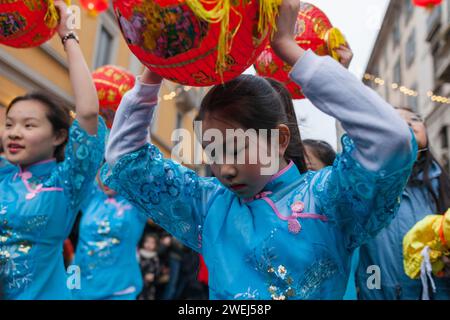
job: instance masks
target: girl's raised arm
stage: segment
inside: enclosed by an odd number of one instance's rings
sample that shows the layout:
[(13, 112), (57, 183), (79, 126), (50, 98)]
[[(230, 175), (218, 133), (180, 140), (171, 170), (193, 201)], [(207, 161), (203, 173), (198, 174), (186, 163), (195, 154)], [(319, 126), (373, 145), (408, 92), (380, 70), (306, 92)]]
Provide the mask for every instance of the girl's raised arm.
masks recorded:
[(123, 196), (155, 222), (194, 250), (201, 251), (202, 228), (210, 205), (215, 196), (224, 191), (217, 179), (200, 177), (193, 171), (169, 159), (165, 159), (156, 146), (148, 143), (149, 137), (149, 127), (156, 107), (161, 78), (147, 69), (140, 78), (138, 77), (134, 88), (125, 94), (117, 111), (109, 138), (106, 153), (107, 164), (102, 170), (102, 178), (105, 184)]
[(64, 47), (67, 55), (70, 79), (75, 98), (76, 118), (82, 128), (92, 135), (97, 134), (98, 126), (99, 104), (96, 89), (91, 76), (91, 73), (87, 65), (78, 42), (75, 38), (67, 38), (67, 36), (74, 32), (68, 26), (69, 15), (67, 11), (67, 7), (62, 0), (56, 0), (55, 5), (59, 10), (61, 18), (58, 33), (62, 40), (65, 36)]
[(337, 62), (329, 57), (319, 57), (311, 51), (303, 51), (294, 41), (292, 28), (298, 11), (299, 0), (284, 0), (280, 10), (277, 32), (272, 43), (275, 52), (288, 63), (293, 65), (290, 77), (301, 86), (304, 94), (317, 108), (339, 120), (348, 135), (343, 138), (343, 153), (338, 156), (333, 166), (320, 171), (313, 181), (313, 192), (322, 211), (344, 231), (348, 248), (353, 249), (388, 225), (398, 209), (399, 201), (415, 160), (417, 147), (412, 133), (405, 122), (397, 113), (394, 108)]
[(59, 0), (54, 3), (59, 10), (61, 18), (58, 32), (63, 41), (68, 58), (70, 78), (75, 97), (76, 118), (70, 129), (67, 145), (65, 149), (65, 160), (58, 164), (58, 169), (52, 177), (59, 180), (58, 184), (62, 185), (69, 201), (70, 211), (74, 216), (78, 211), (82, 202), (88, 197), (91, 186), (104, 158), (106, 126), (99, 116), (98, 96), (90, 73), (77, 40), (69, 37), (71, 31), (67, 24), (68, 18), (67, 7), (63, 1)]
[(159, 91), (162, 79), (159, 75), (150, 71), (146, 68), (142, 75), (136, 79), (136, 83), (130, 94), (124, 96), (122, 102), (117, 111), (109, 138), (106, 153), (106, 158), (109, 164), (113, 165), (124, 155), (137, 150), (145, 145), (149, 139), (149, 128), (157, 102), (157, 95)]

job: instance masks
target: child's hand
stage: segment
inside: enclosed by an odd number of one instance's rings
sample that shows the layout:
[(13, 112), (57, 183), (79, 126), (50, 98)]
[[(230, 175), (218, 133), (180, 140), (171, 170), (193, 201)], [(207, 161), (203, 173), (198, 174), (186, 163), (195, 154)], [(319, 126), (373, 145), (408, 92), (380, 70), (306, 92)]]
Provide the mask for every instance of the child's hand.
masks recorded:
[(68, 34), (69, 32), (73, 30), (68, 27), (68, 23), (67, 22), (70, 16), (68, 13), (68, 9), (67, 6), (64, 1), (60, 0), (56, 0), (54, 3), (55, 7), (59, 10), (60, 20), (59, 25), (57, 31), (59, 35), (61, 38)]
[(295, 33), (297, 18), (300, 7), (300, 0), (283, 0), (282, 4), (280, 5), (279, 12), (277, 19), (277, 30), (271, 41), (271, 46), (275, 53), (279, 57), (291, 66), (304, 54), (304, 50), (298, 46), (295, 40)]
[(342, 45), (335, 49), (334, 49), (339, 56), (339, 62), (346, 68), (348, 68), (353, 58), (353, 52), (349, 46), (347, 45)]
[(153, 72), (147, 68), (146, 67), (141, 77), (141, 82), (145, 83), (146, 84), (160, 84), (163, 78), (157, 74)]

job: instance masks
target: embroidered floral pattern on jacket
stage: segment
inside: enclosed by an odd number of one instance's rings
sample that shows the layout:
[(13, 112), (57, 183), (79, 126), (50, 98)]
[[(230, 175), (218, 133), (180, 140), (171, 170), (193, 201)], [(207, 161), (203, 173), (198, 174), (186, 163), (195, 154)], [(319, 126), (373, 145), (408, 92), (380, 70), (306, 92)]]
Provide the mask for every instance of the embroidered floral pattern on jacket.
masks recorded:
[(50, 187), (56, 185), (58, 180), (62, 182), (62, 186), (67, 195), (71, 210), (76, 212), (88, 194), (92, 183), (104, 158), (104, 147), (106, 136), (106, 125), (100, 116), (97, 135), (89, 135), (80, 125), (76, 119), (70, 129), (70, 138), (65, 150), (65, 160), (58, 164), (57, 170), (52, 174), (51, 178), (46, 180), (43, 187)]
[(8, 289), (23, 289), (32, 281), (33, 277), (32, 269), (33, 265), (33, 261), (29, 261), (28, 256), (33, 246), (31, 242), (27, 240), (20, 240), (24, 238), (20, 233), (15, 231), (9, 226), (7, 220), (1, 221), (2, 225), (0, 229), (0, 275)]
[[(8, 166), (6, 170), (0, 170), (0, 189), (5, 190), (0, 193), (0, 275), (5, 284), (4, 288), (4, 294), (7, 299), (31, 299), (35, 297), (44, 298), (63, 299), (69, 296), (65, 284), (65, 272), (60, 263), (62, 256), (56, 253), (61, 253), (63, 240), (67, 237), (76, 214), (81, 203), (85, 199), (88, 190), (87, 186), (92, 183), (103, 159), (105, 130), (104, 122), (100, 120), (97, 136), (90, 136), (75, 120), (70, 129), (69, 141), (65, 151), (65, 160), (57, 164), (54, 160), (41, 162), (32, 165), (26, 170), (22, 170), (16, 166)], [(35, 281), (37, 276), (48, 281)]]
[[(354, 149), (354, 142), (345, 134), (342, 140), (344, 152), (337, 156), (333, 166), (320, 171), (313, 186), (314, 195), (319, 204), (320, 210), (346, 234), (346, 248), (351, 251), (373, 237), (392, 220), (399, 207), (401, 194), (406, 184), (414, 161), (402, 169), (387, 175), (384, 171), (372, 172), (364, 168), (350, 155)], [(411, 141), (413, 147), (417, 148), (414, 137)]]
[(268, 238), (263, 241), (260, 255), (256, 249), (248, 260), (255, 264), (255, 269), (266, 279), (265, 284), (272, 300), (307, 299), (318, 291), (326, 280), (331, 279), (338, 271), (338, 267), (336, 263), (332, 258), (325, 255), (319, 258), (315, 258), (310, 266), (303, 273), (298, 270), (290, 269), (278, 261), (282, 261), (282, 256), (275, 255), (276, 248), (271, 244), (278, 230), (274, 229)]
[(125, 197), (150, 217), (156, 223), (172, 233), (195, 250), (199, 250), (201, 246), (201, 235), (200, 231), (203, 224), (204, 215), (195, 213), (196, 206), (206, 208), (208, 202), (204, 195), (213, 192), (218, 188), (219, 184), (215, 178), (200, 178), (195, 172), (172, 161), (163, 158), (161, 152), (153, 145), (146, 145), (140, 149), (121, 158), (116, 164), (111, 172), (109, 166), (105, 165), (102, 169), (102, 178), (105, 184)]

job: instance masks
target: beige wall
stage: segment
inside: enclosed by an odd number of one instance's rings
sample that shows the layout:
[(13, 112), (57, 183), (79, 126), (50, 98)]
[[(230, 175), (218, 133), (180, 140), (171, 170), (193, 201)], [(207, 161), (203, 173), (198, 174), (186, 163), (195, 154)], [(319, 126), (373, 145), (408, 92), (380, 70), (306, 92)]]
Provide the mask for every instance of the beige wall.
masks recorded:
[[(367, 82), (384, 98), (394, 106), (409, 105), (407, 96), (389, 87), (393, 80), (394, 68), (400, 56), (402, 80), (401, 84), (411, 89), (415, 86), (418, 93), (417, 100), (417, 110), (426, 121), (431, 148), (442, 164), (449, 164), (446, 160), (450, 158), (450, 149), (442, 147), (443, 135), (443, 128), (450, 126), (450, 110), (447, 105), (443, 105), (432, 102), (427, 93), (440, 88), (440, 95), (450, 97), (450, 84), (440, 85), (434, 70), (435, 58), (433, 54), (435, 43), (427, 41), (428, 31), (427, 23), (430, 19), (431, 12), (420, 8), (415, 8), (413, 13), (409, 20), (406, 19), (406, 4), (408, 0), (391, 0), (389, 7), (369, 62), (366, 72), (378, 76), (386, 81), (385, 85), (377, 85), (372, 82)], [(440, 17), (440, 27), (435, 38), (445, 42), (444, 34), (450, 30), (450, 0), (444, 0), (441, 5), (442, 13)], [(406, 64), (407, 42), (414, 29), (416, 46), (414, 62), (408, 67)], [(394, 24), (399, 20), (400, 30), (400, 42), (394, 46)], [(450, 129), (446, 137), (450, 140)]]
[[(389, 10), (385, 18), (380, 34), (374, 47), (374, 51), (371, 59), (367, 67), (367, 72), (375, 75), (385, 80), (385, 85), (378, 85), (372, 84), (374, 89), (384, 98), (394, 106), (402, 106), (409, 105), (408, 97), (402, 93), (397, 89), (393, 89), (389, 86), (394, 80), (394, 69), (399, 58), (401, 62), (401, 70), (402, 80), (399, 84), (418, 91), (417, 101), (418, 111), (425, 117), (430, 111), (432, 104), (427, 95), (427, 91), (434, 89), (433, 66), (433, 62), (430, 45), (426, 40), (426, 23), (428, 16), (428, 11), (419, 8), (415, 8), (411, 16), (407, 18), (405, 6), (405, 0), (392, 0)], [(406, 62), (407, 41), (415, 31), (415, 58), (412, 64), (408, 66)], [(400, 29), (400, 42), (394, 43), (394, 25), (398, 21)]]
[(0, 146), (2, 143), (2, 137), (4, 129), (5, 121), (5, 119), (6, 107), (0, 104)]

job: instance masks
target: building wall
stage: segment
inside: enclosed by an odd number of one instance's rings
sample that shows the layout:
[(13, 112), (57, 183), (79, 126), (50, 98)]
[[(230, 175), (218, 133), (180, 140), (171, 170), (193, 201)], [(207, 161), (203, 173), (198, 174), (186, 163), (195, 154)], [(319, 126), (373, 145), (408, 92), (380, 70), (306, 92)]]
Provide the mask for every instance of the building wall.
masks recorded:
[[(395, 106), (410, 106), (423, 115), (429, 113), (431, 102), (427, 95), (428, 91), (433, 90), (434, 82), (432, 70), (433, 62), (430, 46), (426, 39), (426, 30), (424, 26), (429, 13), (423, 9), (413, 7), (412, 11), (408, 13), (408, 4), (412, 1), (406, 0), (392, 0), (389, 6), (370, 60), (367, 67), (366, 72), (384, 80), (384, 84), (377, 84), (373, 82), (368, 82), (381, 96)], [(417, 92), (417, 96), (410, 96), (403, 94), (400, 90), (402, 85)], [(408, 48), (409, 39), (414, 39), (415, 47), (413, 51)], [(400, 68), (400, 79), (395, 75), (398, 64)], [(413, 52), (410, 64), (407, 60), (409, 52)], [(391, 87), (393, 83), (398, 84), (396, 88)], [(398, 28), (398, 39), (396, 35), (395, 28)]]
[[(5, 120), (6, 108), (4, 106), (0, 105), (0, 138), (1, 138), (4, 130)], [(2, 149), (1, 146), (1, 140), (0, 141), (0, 154)]]
[[(449, 105), (433, 102), (431, 98), (431, 93), (446, 96), (450, 96), (448, 85), (437, 78), (435, 67), (437, 60), (436, 49), (437, 44), (447, 41), (441, 35), (447, 31), (450, 26), (450, 0), (444, 0), (440, 8), (431, 11), (411, 6), (411, 0), (391, 0), (366, 70), (364, 81), (373, 88), (386, 100), (394, 106), (408, 106), (413, 108), (425, 119), (428, 130), (431, 148), (442, 164), (448, 168), (449, 151), (445, 144), (447, 140), (442, 137), (449, 134), (443, 128), (450, 124), (450, 112)], [(410, 89), (409, 94), (402, 93), (402, 86)], [(399, 82), (397, 67), (398, 61), (401, 78)], [(410, 45), (410, 39), (414, 39), (414, 46)], [(433, 26), (441, 26), (434, 32)], [(409, 64), (408, 57), (413, 57)]]
[[(436, 31), (428, 38), (431, 44), (434, 61), (434, 70), (435, 82), (434, 93), (449, 98), (450, 96), (450, 1), (448, 0), (441, 6), (440, 15), (437, 20), (438, 21)], [(441, 162), (448, 170), (450, 166), (449, 160), (450, 156), (448, 142), (450, 138), (450, 103), (443, 104), (441, 103), (434, 103), (434, 106), (427, 115), (426, 120), (430, 140), (436, 142), (432, 144), (433, 151), (439, 158)]]

